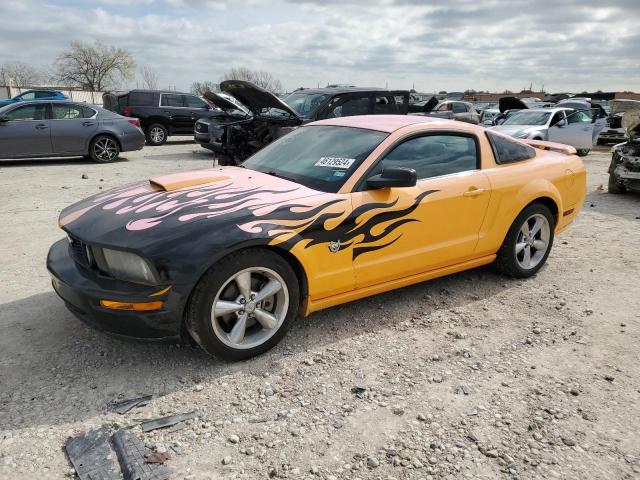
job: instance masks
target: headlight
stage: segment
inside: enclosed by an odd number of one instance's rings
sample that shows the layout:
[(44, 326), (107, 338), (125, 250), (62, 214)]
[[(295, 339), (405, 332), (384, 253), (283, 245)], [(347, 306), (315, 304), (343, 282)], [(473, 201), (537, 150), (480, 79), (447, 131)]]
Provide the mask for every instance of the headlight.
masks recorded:
[(529, 133), (528, 132), (524, 132), (517, 135), (516, 134), (516, 138), (519, 138), (524, 139), (529, 137)]
[(158, 284), (159, 282), (154, 268), (150, 265), (148, 261), (135, 254), (128, 252), (103, 248), (102, 251), (106, 265), (111, 275), (118, 279), (151, 284)]

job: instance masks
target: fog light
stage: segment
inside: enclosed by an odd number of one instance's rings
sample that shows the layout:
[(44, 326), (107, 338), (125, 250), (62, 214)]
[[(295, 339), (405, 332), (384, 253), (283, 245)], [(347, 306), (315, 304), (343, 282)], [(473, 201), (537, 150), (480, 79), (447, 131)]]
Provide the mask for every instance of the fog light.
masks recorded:
[(100, 300), (100, 305), (106, 308), (119, 310), (142, 311), (150, 311), (157, 310), (161, 309), (163, 305), (163, 301), (148, 302), (138, 303), (126, 302), (122, 302), (106, 300)]

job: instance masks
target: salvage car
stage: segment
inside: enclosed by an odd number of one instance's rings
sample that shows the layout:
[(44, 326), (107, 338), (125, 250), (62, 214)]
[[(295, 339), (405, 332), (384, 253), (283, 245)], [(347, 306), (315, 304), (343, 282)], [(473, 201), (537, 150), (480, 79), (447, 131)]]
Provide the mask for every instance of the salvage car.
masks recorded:
[(145, 133), (147, 144), (151, 146), (159, 146), (167, 142), (169, 136), (180, 135), (192, 135), (195, 123), (198, 119), (219, 116), (220, 112), (196, 95), (172, 91), (134, 89), (126, 92), (108, 93), (103, 94), (103, 102), (106, 108), (127, 117), (139, 119), (142, 128)]
[(425, 111), (424, 115), (440, 118), (461, 121), (476, 124), (480, 123), (480, 115), (471, 102), (453, 101), (446, 100), (436, 105), (432, 110)]
[(59, 224), (68, 236), (52, 245), (46, 262), (55, 290), (73, 313), (88, 324), (117, 335), (151, 339), (190, 335), (206, 352), (240, 360), (264, 352), (278, 343), (299, 313), (303, 315), (393, 289), (492, 263), (505, 274), (519, 278), (534, 276), (546, 262), (555, 237), (576, 218), (585, 197), (586, 170), (572, 147), (552, 143), (517, 140), (472, 124), (414, 116), (384, 115), (328, 119), (307, 124), (262, 149), (238, 167), (222, 167), (160, 176), (94, 195), (61, 211)]
[(20, 102), (36, 100), (65, 100), (69, 98), (58, 90), (42, 89), (29, 89), (9, 99), (0, 100), (0, 107), (2, 107)]
[(143, 147), (145, 139), (138, 119), (127, 118), (93, 105), (68, 101), (23, 101), (0, 108), (0, 158), (29, 158), (75, 156), (83, 156), (96, 162), (106, 163), (115, 161), (121, 152), (139, 150)]
[(593, 142), (593, 127), (592, 118), (586, 112), (565, 108), (542, 108), (538, 109), (528, 109), (520, 110), (510, 114), (506, 120), (499, 125), (490, 128), (495, 131), (518, 138), (550, 141), (570, 145), (577, 149), (578, 156), (586, 156), (589, 152)]
[[(221, 82), (220, 89), (244, 105), (251, 113), (240, 118), (236, 115), (224, 116), (197, 120), (193, 137), (203, 147), (216, 153), (219, 165), (238, 165), (245, 159), (274, 140), (287, 134), (301, 125), (320, 119), (373, 114), (406, 114), (408, 110), (409, 91), (391, 91), (382, 89), (347, 87), (341, 86), (313, 89), (300, 89), (281, 99), (264, 89), (246, 81), (229, 80)], [(218, 94), (210, 92), (204, 95), (208, 101), (228, 112), (229, 105), (220, 99)]]
[(640, 101), (630, 100), (613, 100), (610, 102), (612, 114), (622, 114), (622, 120), (621, 124), (625, 131), (629, 141), (615, 145), (612, 149), (612, 159), (609, 168), (609, 173), (608, 192), (615, 194), (624, 193), (628, 190), (633, 190), (640, 191)]

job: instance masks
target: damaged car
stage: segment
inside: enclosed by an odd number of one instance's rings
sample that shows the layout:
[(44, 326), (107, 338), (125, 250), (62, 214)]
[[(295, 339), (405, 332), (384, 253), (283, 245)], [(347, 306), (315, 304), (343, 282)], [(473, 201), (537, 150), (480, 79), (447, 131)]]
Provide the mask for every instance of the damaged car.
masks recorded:
[(461, 121), (473, 124), (477, 124), (480, 123), (480, 114), (471, 102), (445, 100), (444, 101), (432, 106), (431, 109), (426, 109), (433, 104), (425, 105), (424, 113), (419, 113), (427, 116), (445, 119)]
[[(239, 118), (236, 114), (213, 118), (202, 118), (196, 122), (194, 136), (197, 143), (215, 153), (221, 166), (238, 165), (247, 158), (268, 144), (304, 124), (321, 119), (374, 114), (408, 114), (409, 91), (394, 91), (372, 88), (361, 88), (349, 86), (335, 86), (324, 88), (298, 90), (281, 99), (270, 92), (249, 82), (237, 80), (227, 80), (220, 83), (221, 92), (230, 96), (246, 107), (246, 113)], [(230, 112), (232, 102), (224, 100), (219, 93), (207, 92), (204, 97), (209, 101), (226, 112)]]
[(617, 194), (624, 193), (628, 190), (640, 191), (640, 101), (630, 100), (614, 100), (610, 102), (612, 114), (623, 114), (621, 118), (621, 125), (624, 129), (628, 137), (628, 141), (615, 145), (612, 149), (612, 159), (609, 168), (609, 176), (608, 189), (609, 193)]
[(578, 155), (585, 156), (590, 152), (594, 139), (593, 132), (594, 128), (593, 117), (590, 110), (576, 110), (572, 108), (528, 108), (525, 103), (514, 97), (505, 97), (500, 99), (499, 105), (502, 117), (492, 129), (517, 138), (551, 141), (572, 146), (577, 150)]

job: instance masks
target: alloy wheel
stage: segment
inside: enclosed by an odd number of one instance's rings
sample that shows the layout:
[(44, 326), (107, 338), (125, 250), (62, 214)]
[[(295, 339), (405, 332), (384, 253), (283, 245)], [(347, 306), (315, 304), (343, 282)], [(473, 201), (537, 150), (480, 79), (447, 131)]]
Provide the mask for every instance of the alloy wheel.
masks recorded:
[(214, 331), (219, 340), (226, 345), (235, 349), (248, 349), (261, 345), (272, 337), (282, 325), (286, 317), (289, 304), (289, 293), (286, 283), (280, 275), (271, 269), (254, 267), (245, 269), (237, 273), (227, 280), (219, 290), (216, 295), (211, 308), (211, 320)]
[(94, 146), (94, 152), (97, 158), (103, 161), (110, 161), (117, 157), (118, 153), (118, 148), (114, 140), (107, 137), (98, 139)]
[(155, 143), (161, 143), (164, 139), (165, 135), (163, 129), (158, 127), (155, 127), (151, 129), (150, 134), (151, 140)]
[(521, 269), (530, 270), (536, 267), (544, 258), (549, 247), (551, 232), (549, 222), (544, 215), (537, 213), (528, 218), (521, 227), (518, 233), (515, 245), (515, 250), (516, 260)]

